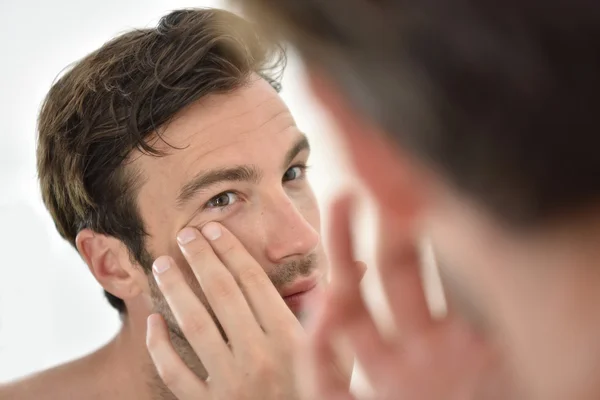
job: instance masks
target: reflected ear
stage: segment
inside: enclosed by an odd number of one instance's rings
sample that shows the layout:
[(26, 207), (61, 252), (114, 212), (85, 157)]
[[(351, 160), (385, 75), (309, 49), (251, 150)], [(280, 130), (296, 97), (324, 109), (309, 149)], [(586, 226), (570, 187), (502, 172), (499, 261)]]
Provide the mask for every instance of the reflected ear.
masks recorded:
[(366, 186), (373, 195), (380, 206), (402, 219), (414, 217), (422, 208), (426, 193), (426, 189), (430, 181), (431, 177), (426, 168), (391, 139), (392, 135), (384, 132), (367, 116), (354, 108), (333, 82), (321, 71), (311, 69), (309, 73), (309, 81), (312, 91), (331, 114), (345, 143), (354, 167)]
[(78, 233), (76, 240), (76, 247), (92, 273), (96, 279), (105, 290), (115, 296), (124, 300), (130, 299), (140, 294), (143, 289), (143, 285), (146, 280), (139, 268), (132, 264), (129, 260), (128, 251), (121, 241), (113, 237), (97, 233), (89, 229), (84, 229)]

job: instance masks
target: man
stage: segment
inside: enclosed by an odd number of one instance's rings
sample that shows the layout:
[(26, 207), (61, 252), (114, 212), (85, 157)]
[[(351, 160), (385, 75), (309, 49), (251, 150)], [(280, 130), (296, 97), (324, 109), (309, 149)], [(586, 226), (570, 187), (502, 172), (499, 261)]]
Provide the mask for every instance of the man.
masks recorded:
[[(359, 298), (353, 273), (339, 274), (312, 338), (312, 365), (318, 372), (327, 360), (328, 341), (335, 332), (349, 336), (370, 379), (382, 398), (459, 399), (487, 398), (496, 392), (489, 385), (503, 381), (503, 399), (600, 399), (600, 312), (600, 202), (599, 118), (600, 98), (600, 4), (593, 1), (517, 1), (491, 2), (253, 0), (242, 3), (268, 25), (297, 45), (310, 68), (313, 90), (337, 121), (358, 172), (380, 205), (382, 214), (381, 273), (399, 332), (392, 340), (382, 339)], [(424, 303), (409, 244), (418, 231), (429, 235), (436, 249), (449, 297), (454, 306), (445, 320), (432, 320)], [(332, 375), (317, 373), (314, 381), (319, 398), (349, 399), (349, 393)], [(342, 202), (337, 216), (337, 234), (345, 232), (347, 203)], [(352, 260), (348, 246), (340, 246), (338, 262)]]
[[(303, 333), (298, 319), (310, 312), (311, 302), (325, 281), (327, 261), (321, 243), (319, 210), (305, 173), (310, 146), (277, 93), (276, 73), (282, 67), (283, 53), (258, 34), (252, 25), (224, 10), (178, 10), (162, 18), (156, 28), (131, 31), (118, 37), (84, 58), (54, 84), (43, 105), (39, 119), (38, 170), (44, 200), (61, 235), (75, 247), (122, 317), (123, 327), (115, 339), (94, 354), (0, 389), (0, 399), (171, 399), (179, 378), (160, 368), (156, 370), (145, 344), (147, 319), (153, 333), (148, 343), (153, 358), (188, 366), (199, 388), (207, 388), (200, 399), (294, 399), (297, 393), (291, 355), (296, 338)], [(186, 307), (171, 312), (167, 303), (183, 300)], [(348, 379), (351, 363), (345, 361), (342, 367)]]

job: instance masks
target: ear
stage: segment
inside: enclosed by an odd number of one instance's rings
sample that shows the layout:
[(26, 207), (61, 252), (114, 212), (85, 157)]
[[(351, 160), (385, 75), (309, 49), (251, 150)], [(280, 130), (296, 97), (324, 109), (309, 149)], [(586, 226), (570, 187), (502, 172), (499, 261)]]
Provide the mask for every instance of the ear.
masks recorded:
[(76, 240), (76, 247), (92, 273), (96, 279), (105, 290), (113, 295), (126, 301), (139, 295), (144, 289), (147, 280), (141, 268), (131, 263), (127, 248), (122, 242), (115, 238), (105, 235), (97, 233), (89, 229), (84, 229), (78, 233)]
[(419, 162), (407, 154), (403, 149), (390, 139), (391, 135), (385, 133), (366, 116), (352, 106), (328, 77), (319, 69), (309, 68), (309, 82), (312, 91), (329, 112), (333, 118), (349, 152), (349, 156), (357, 172), (380, 206), (386, 210), (386, 214), (399, 218), (404, 221), (415, 216), (422, 207), (429, 175)]

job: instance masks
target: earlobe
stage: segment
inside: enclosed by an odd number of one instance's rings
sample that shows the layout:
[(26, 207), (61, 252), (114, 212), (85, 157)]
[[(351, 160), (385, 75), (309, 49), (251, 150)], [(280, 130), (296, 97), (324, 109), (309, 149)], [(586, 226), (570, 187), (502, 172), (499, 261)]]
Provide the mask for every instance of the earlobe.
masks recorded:
[(76, 246), (80, 254), (88, 266), (95, 278), (106, 291), (124, 300), (139, 295), (143, 288), (140, 283), (134, 267), (129, 260), (128, 254), (122, 254), (126, 249), (118, 239), (112, 237), (97, 233), (88, 229), (84, 229), (77, 234), (76, 241)]

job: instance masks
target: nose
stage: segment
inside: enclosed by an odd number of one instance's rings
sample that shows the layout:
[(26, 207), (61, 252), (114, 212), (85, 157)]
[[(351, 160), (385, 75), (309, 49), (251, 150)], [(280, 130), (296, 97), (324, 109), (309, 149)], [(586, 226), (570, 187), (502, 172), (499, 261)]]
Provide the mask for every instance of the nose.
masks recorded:
[(269, 204), (265, 204), (265, 209), (263, 215), (263, 222), (266, 233), (266, 255), (270, 262), (278, 264), (290, 259), (305, 256), (311, 254), (319, 244), (320, 238), (319, 232), (311, 225), (298, 209), (294, 203), (286, 196), (282, 196), (275, 199)]

